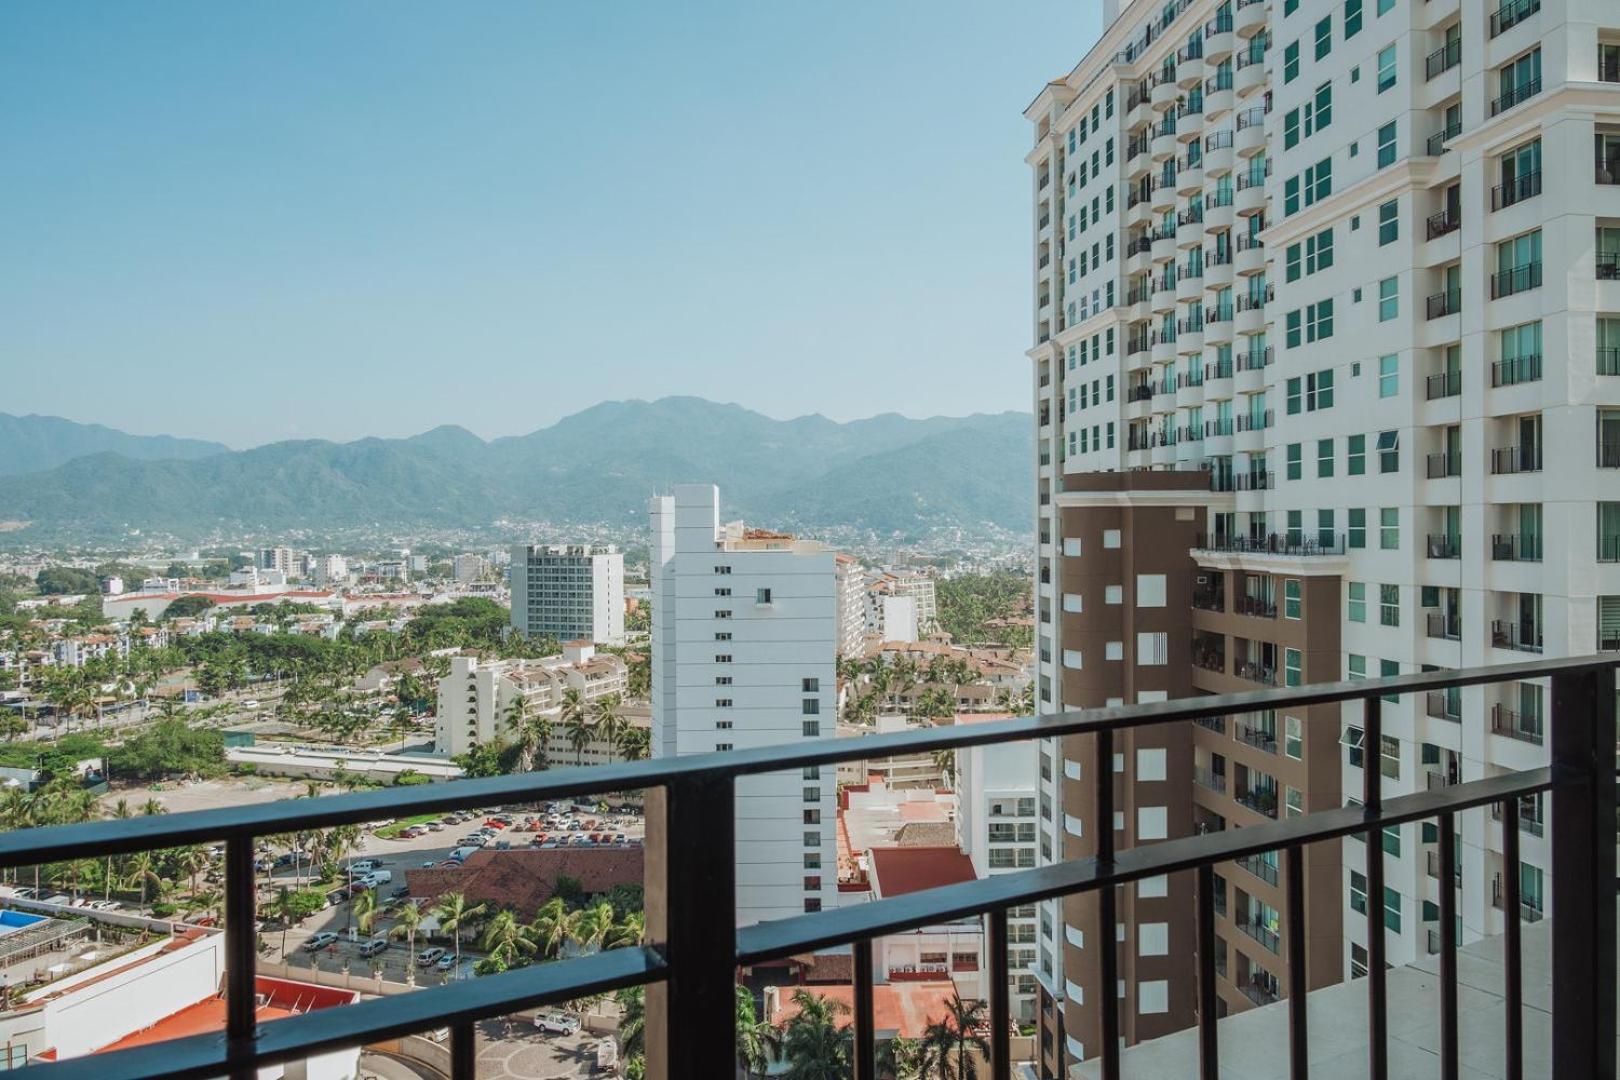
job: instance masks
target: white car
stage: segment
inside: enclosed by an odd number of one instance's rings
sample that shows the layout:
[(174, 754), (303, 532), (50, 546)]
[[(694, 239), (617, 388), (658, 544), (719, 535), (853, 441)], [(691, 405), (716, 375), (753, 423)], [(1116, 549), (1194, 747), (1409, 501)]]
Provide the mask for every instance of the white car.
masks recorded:
[(578, 1033), (581, 1028), (581, 1022), (576, 1018), (565, 1013), (555, 1012), (545, 1012), (536, 1015), (534, 1023), (537, 1029), (546, 1034), (570, 1036)]
[(334, 944), (339, 940), (339, 935), (332, 932), (320, 932), (313, 936), (304, 943), (303, 947), (306, 952), (313, 952), (318, 951)]
[(447, 953), (440, 957), (434, 966), (441, 972), (447, 972), (453, 970), (457, 962), (457, 957), (452, 953)]
[(243, 702), (243, 707), (249, 709), (255, 709), (259, 707), (260, 703), (257, 699), (250, 699)]
[(416, 961), (419, 966), (428, 966), (437, 962), (446, 955), (446, 950), (441, 947), (429, 947), (418, 954)]

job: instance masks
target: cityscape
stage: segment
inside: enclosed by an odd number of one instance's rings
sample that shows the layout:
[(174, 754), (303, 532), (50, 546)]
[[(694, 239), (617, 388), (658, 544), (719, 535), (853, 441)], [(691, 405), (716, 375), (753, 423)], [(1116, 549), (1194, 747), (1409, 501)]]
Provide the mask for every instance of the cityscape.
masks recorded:
[[(792, 1080), (1077, 1080), (1126, 1076), (1614, 1077), (1617, 1053), (1616, 698), (1620, 604), (1620, 7), (1598, 0), (1102, 0), (1083, 27), (1021, 53), (964, 14), (957, 31), (996, 53), (1007, 233), (1018, 322), (965, 389), (944, 375), (896, 400), (870, 357), (780, 361), (789, 384), (839, 384), (793, 417), (705, 397), (772, 393), (691, 366), (676, 391), (606, 366), (540, 363), (547, 401), (493, 358), (458, 392), (336, 369), (320, 395), (254, 382), (272, 415), (308, 409), (330, 426), (214, 427), (194, 411), (44, 415), (53, 398), (20, 375), (0, 421), (0, 1019), (6, 1067), (42, 1077), (225, 1075), (339, 1080), (770, 1077)], [(528, 393), (532, 409), (505, 429), (479, 421)], [(419, 405), (445, 414), (410, 436)]]

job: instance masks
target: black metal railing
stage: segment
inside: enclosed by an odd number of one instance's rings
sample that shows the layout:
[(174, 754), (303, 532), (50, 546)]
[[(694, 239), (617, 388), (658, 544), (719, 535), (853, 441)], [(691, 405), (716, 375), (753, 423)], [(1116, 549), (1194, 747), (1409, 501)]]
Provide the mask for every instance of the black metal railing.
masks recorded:
[(1491, 473), (1498, 475), (1526, 472), (1539, 472), (1542, 468), (1542, 455), (1540, 443), (1536, 444), (1495, 448), (1491, 451)]
[(1491, 276), (1491, 291), (1493, 299), (1505, 297), (1537, 287), (1542, 284), (1543, 263), (1536, 261), (1500, 271)]
[(1498, 561), (1513, 561), (1542, 562), (1542, 537), (1538, 534), (1516, 534), (1495, 534), (1492, 538), (1492, 559)]
[(1278, 885), (1279, 871), (1277, 864), (1267, 861), (1262, 855), (1251, 855), (1235, 860), (1236, 864), (1247, 871), (1268, 884), (1274, 886)]
[(1447, 143), (1461, 132), (1462, 126), (1460, 120), (1446, 124), (1444, 128), (1428, 137), (1426, 144), (1426, 149), (1429, 156), (1438, 156), (1448, 151)]
[(1541, 5), (1540, 0), (1510, 0), (1502, 4), (1489, 17), (1489, 35), (1493, 38), (1540, 10)]
[(1320, 536), (1302, 536), (1292, 537), (1286, 534), (1271, 533), (1261, 537), (1252, 537), (1244, 535), (1216, 535), (1198, 534), (1194, 545), (1196, 549), (1245, 554), (1273, 554), (1293, 556), (1344, 555), (1346, 550), (1344, 535), (1337, 535), (1329, 542), (1323, 543)]
[(1542, 174), (1540, 169), (1519, 175), (1512, 180), (1492, 188), (1492, 210), (1498, 210), (1539, 195), (1542, 190)]
[(1277, 614), (1277, 606), (1274, 597), (1259, 596), (1246, 594), (1239, 594), (1234, 599), (1233, 610), (1235, 614), (1259, 618), (1275, 618)]
[(1428, 400), (1435, 400), (1453, 396), (1460, 394), (1462, 377), (1461, 371), (1450, 371), (1431, 375), (1426, 378), (1426, 396)]
[(1494, 117), (1529, 99), (1539, 93), (1542, 88), (1542, 81), (1539, 76), (1524, 82), (1501, 94), (1490, 102), (1490, 115)]
[(1492, 363), (1492, 387), (1501, 387), (1536, 381), (1542, 379), (1542, 355), (1537, 353), (1499, 359)]
[(1277, 751), (1276, 730), (1237, 722), (1234, 726), (1234, 737), (1239, 741), (1274, 755)]
[(1460, 288), (1451, 288), (1426, 298), (1426, 313), (1429, 320), (1460, 312), (1462, 296)]
[[(1219, 1074), (1214, 941), (1215, 865), (1279, 851), (1286, 883), (1286, 938), (1238, 903), (1238, 928), (1288, 960), (1291, 986), (1305, 986), (1304, 849), (1356, 834), (1377, 845), (1386, 827), (1436, 819), (1439, 830), (1441, 926), (1438, 1053), (1442, 1075), (1458, 1075), (1457, 944), (1453, 937), (1457, 813), (1500, 804), (1504, 853), (1493, 901), (1507, 913), (1542, 915), (1540, 898), (1520, 895), (1518, 839), (1522, 801), (1548, 791), (1559, 828), (1552, 837), (1550, 1075), (1580, 1077), (1612, 1074), (1616, 1033), (1615, 898), (1615, 667), (1620, 658), (1601, 655), (1152, 703), (846, 739), (823, 739), (723, 753), (702, 754), (129, 819), (11, 830), (0, 835), (0, 868), (15, 868), (219, 841), (225, 842), (225, 1030), (31, 1067), (25, 1075), (64, 1079), (244, 1077), (316, 1054), (448, 1027), (451, 1080), (476, 1076), (478, 1021), (633, 985), (646, 985), (646, 1075), (657, 1080), (735, 1074), (736, 970), (832, 946), (853, 946), (852, 1064), (855, 1080), (875, 1077), (872, 943), (875, 938), (975, 916), (987, 920), (988, 1074), (996, 1079), (1012, 1075), (1008, 910), (1073, 894), (1093, 894), (1104, 940), (1117, 924), (1117, 885), (1195, 871), (1201, 1076)], [(1094, 856), (737, 928), (735, 900), (735, 792), (738, 779), (866, 759), (1077, 735), (1091, 735), (1094, 775), (1109, 775), (1119, 730), (1265, 710), (1360, 701), (1366, 746), (1381, 746), (1384, 696), (1539, 678), (1551, 678), (1550, 765), (1385, 800), (1381, 769), (1363, 769), (1362, 804), (1117, 851), (1112, 829), (1099, 829)], [(255, 990), (256, 843), (263, 837), (469, 807), (591, 797), (622, 791), (647, 792), (646, 943), (258, 1024)], [(1383, 859), (1369, 859), (1366, 884), (1375, 931), (1368, 936), (1368, 1074), (1389, 1076)], [(1504, 929), (1504, 1030), (1511, 1075), (1523, 1058), (1520, 921), (1509, 916)], [(1117, 953), (1102, 949), (1096, 977), (1102, 1076), (1116, 1080), (1120, 1067)], [(1288, 1014), (1291, 1061), (1305, 1063), (1309, 1047), (1304, 994), (1295, 994)], [(1114, 820), (1116, 785), (1095, 785), (1094, 821)]]
[[(1219, 613), (1225, 612), (1225, 604), (1224, 587), (1205, 585), (1201, 586), (1195, 585), (1192, 594), (1191, 604), (1195, 609)], [(1224, 656), (1218, 658), (1221, 668), (1224, 669)], [(1197, 658), (1195, 649), (1195, 663)]]
[(1612, 252), (1599, 252), (1596, 257), (1595, 264), (1595, 277), (1600, 280), (1615, 280), (1620, 279), (1620, 253)]
[(1236, 473), (1236, 489), (1240, 491), (1249, 491), (1272, 490), (1275, 485), (1275, 475), (1264, 469), (1252, 469), (1245, 472)]
[(1543, 646), (1542, 630), (1539, 624), (1521, 620), (1493, 620), (1491, 631), (1492, 643), (1494, 647), (1526, 652), (1541, 653)]
[(1461, 618), (1456, 614), (1450, 614), (1438, 612), (1432, 612), (1427, 615), (1427, 636), (1434, 639), (1445, 640), (1460, 640), (1461, 634)]
[(1461, 537), (1450, 533), (1428, 534), (1426, 547), (1428, 559), (1459, 559), (1461, 554)]
[(1539, 745), (1543, 743), (1545, 726), (1541, 717), (1531, 714), (1525, 714), (1495, 703), (1492, 707), (1491, 731), (1495, 733), (1519, 740)]
[(1441, 690), (1429, 691), (1425, 696), (1425, 712), (1428, 717), (1455, 721), (1460, 721), (1460, 695), (1454, 691)]
[(1461, 217), (1460, 210), (1446, 209), (1432, 215), (1426, 219), (1427, 238), (1431, 240), (1450, 233), (1459, 229), (1461, 224)]
[(1444, 478), (1461, 476), (1461, 451), (1439, 451), (1427, 455), (1426, 464), (1426, 472), (1427, 478)]
[(1440, 74), (1458, 65), (1461, 59), (1461, 39), (1447, 43), (1427, 56), (1425, 61), (1426, 79), (1431, 80)]

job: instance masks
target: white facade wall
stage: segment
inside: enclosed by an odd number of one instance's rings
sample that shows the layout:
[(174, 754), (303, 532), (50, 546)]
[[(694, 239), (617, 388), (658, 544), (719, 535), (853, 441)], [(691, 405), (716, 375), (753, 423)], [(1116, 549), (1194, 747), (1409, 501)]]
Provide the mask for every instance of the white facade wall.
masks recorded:
[[(836, 736), (835, 667), (837, 624), (834, 553), (811, 541), (747, 541), (738, 526), (720, 527), (718, 489), (711, 485), (677, 485), (673, 496), (656, 497), (651, 502), (653, 621), (652, 667), (653, 753), (657, 756), (711, 752)], [(736, 791), (737, 907), (739, 923), (786, 917), (836, 903), (835, 774), (830, 768), (799, 774), (740, 778)], [(758, 603), (761, 589), (769, 590), (769, 603)]]
[[(1025, 742), (968, 748), (956, 751), (957, 843), (972, 861), (976, 875), (983, 877), (1035, 866), (1038, 860), (1038, 747)], [(1010, 909), (1008, 924), (1010, 955), (1008, 968), (1013, 978), (1012, 1004), (1015, 1017), (1024, 1021), (1034, 1020), (1037, 922), (1034, 904)]]
[[(1620, 448), (1604, 432), (1605, 411), (1620, 408), (1620, 282), (1619, 183), (1595, 163), (1601, 136), (1620, 131), (1620, 7), (1608, 0), (1473, 5), (1453, 0), (1301, 0), (1297, 3), (1130, 3), (1083, 62), (1032, 103), (1032, 398), (1036, 410), (1037, 561), (1055, 573), (1062, 537), (1051, 506), (1064, 472), (1207, 468), (1228, 500), (1211, 510), (1209, 533), (1346, 543), (1341, 662), (1350, 675), (1482, 665), (1616, 647), (1620, 578), (1612, 505), (1620, 500)], [(1464, 689), (1455, 720), (1429, 715), (1423, 698), (1384, 706), (1385, 733), (1398, 741), (1386, 794), (1423, 790), (1433, 774), (1464, 781), (1545, 763), (1545, 747), (1492, 731), (1496, 707), (1533, 717), (1539, 690), (1515, 685)], [(1434, 847), (1414, 824), (1385, 864), (1402, 931), (1387, 935), (1392, 964), (1423, 955), (1438, 900), (1425, 860)], [(1502, 931), (1491, 888), (1500, 868), (1501, 828), (1478, 813), (1461, 819), (1463, 940)], [(1037, 581), (1038, 703), (1043, 712), (1064, 707), (1053, 658), (1063, 656), (1055, 588)], [(1366, 919), (1348, 908), (1352, 876), (1365, 869), (1363, 845), (1346, 843), (1345, 976), (1364, 953)], [(1526, 831), (1521, 856), (1532, 869), (1549, 866), (1547, 840)], [(1061, 950), (1043, 941), (1043, 977), (1061, 986)], [(1311, 398), (1309, 378), (1332, 374), (1332, 404)], [(1343, 790), (1360, 790), (1362, 772), (1345, 758)], [(1047, 848), (1062, 854), (1056, 822), (1047, 820)], [(1540, 81), (1518, 84), (1511, 73), (1534, 66)], [(1350, 619), (1353, 595), (1365, 596), (1365, 617)], [(1043, 776), (1064, 771), (1049, 746)], [(1379, 435), (1398, 447), (1385, 470)], [(1055, 779), (1041, 804), (1059, 804)]]

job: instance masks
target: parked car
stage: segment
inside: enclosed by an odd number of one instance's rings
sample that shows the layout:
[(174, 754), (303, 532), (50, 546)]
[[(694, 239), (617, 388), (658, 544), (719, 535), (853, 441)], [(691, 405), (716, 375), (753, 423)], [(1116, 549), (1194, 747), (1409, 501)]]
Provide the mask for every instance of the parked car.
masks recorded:
[(372, 858), (366, 858), (354, 861), (350, 865), (350, 871), (351, 875), (368, 873), (380, 869), (382, 864), (379, 860)]
[(320, 932), (313, 936), (304, 943), (303, 948), (305, 952), (316, 952), (335, 944), (339, 939), (339, 935), (332, 932)]
[(535, 1020), (535, 1027), (545, 1034), (554, 1035), (571, 1036), (577, 1034), (581, 1028), (580, 1020), (566, 1013), (554, 1012), (543, 1012), (536, 1015)]
[(446, 953), (438, 959), (434, 966), (438, 970), (442, 972), (448, 972), (455, 968), (457, 960), (456, 956), (452, 953)]
[(349, 899), (349, 892), (345, 889), (337, 889), (327, 893), (326, 898), (329, 906), (335, 906), (344, 902)]
[(362, 943), (359, 948), (359, 956), (368, 958), (380, 954), (386, 950), (388, 944), (386, 939), (374, 938)]
[(444, 948), (434, 946), (421, 951), (416, 958), (416, 963), (420, 966), (430, 966), (447, 954)]

